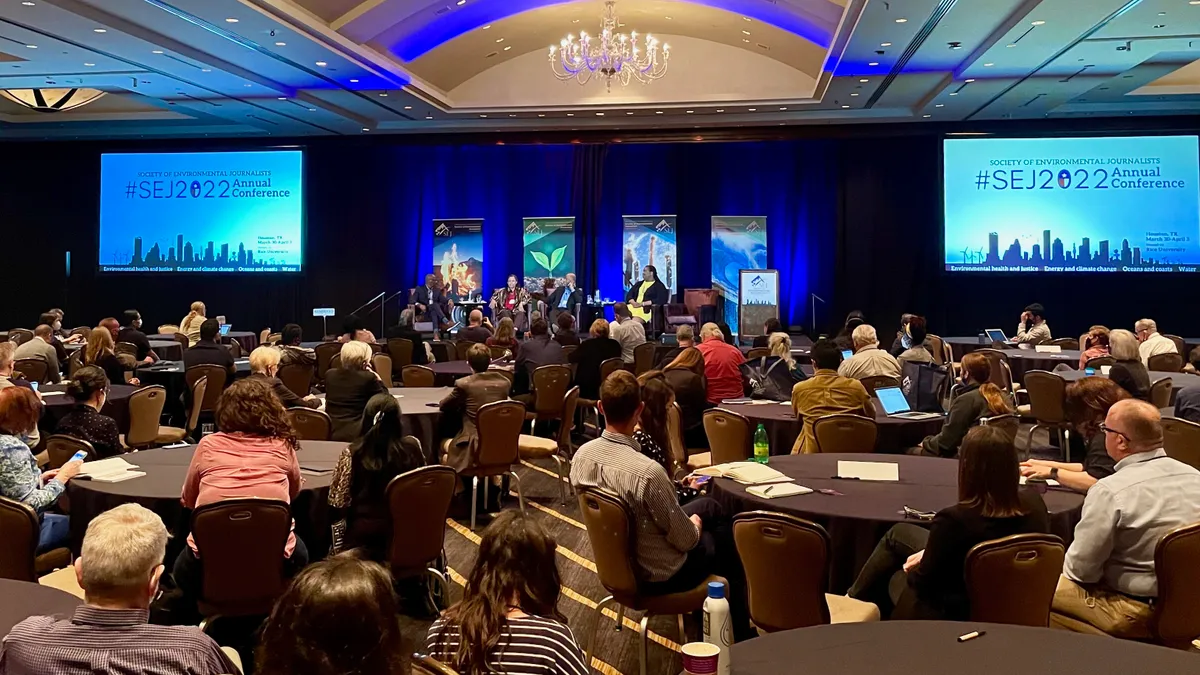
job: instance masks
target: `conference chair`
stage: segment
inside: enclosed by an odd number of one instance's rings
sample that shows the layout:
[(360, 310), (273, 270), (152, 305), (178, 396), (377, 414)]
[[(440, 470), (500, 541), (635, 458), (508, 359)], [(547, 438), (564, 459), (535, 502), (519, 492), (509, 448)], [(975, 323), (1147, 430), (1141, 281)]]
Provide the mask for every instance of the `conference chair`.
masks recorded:
[(988, 358), (991, 369), (990, 382), (1005, 391), (1013, 392), (1013, 384), (1011, 368), (1008, 362), (1008, 357), (1003, 351), (992, 348), (982, 348), (974, 351), (973, 353), (982, 354)]
[(638, 572), (634, 565), (636, 542), (637, 522), (626, 503), (617, 494), (598, 487), (581, 487), (578, 496), (581, 514), (594, 555), (596, 570), (601, 584), (609, 594), (596, 605), (592, 629), (586, 648), (585, 663), (590, 664), (605, 608), (614, 603), (619, 604), (615, 630), (622, 631), (625, 609), (644, 612), (638, 631), (639, 674), (647, 675), (647, 628), (650, 617), (660, 615), (676, 616), (680, 644), (688, 642), (683, 625), (683, 615), (702, 609), (710, 582), (728, 583), (724, 578), (711, 575), (689, 590), (665, 595), (645, 595), (640, 592)]
[(531, 377), (531, 387), (534, 398), (531, 410), (527, 412), (526, 419), (531, 420), (531, 434), (536, 434), (534, 427), (539, 420), (550, 420), (559, 419), (563, 413), (563, 402), (568, 390), (571, 386), (571, 372), (569, 366), (560, 364), (551, 364), (536, 367)]
[(832, 414), (820, 417), (813, 422), (813, 429), (818, 453), (874, 453), (878, 430), (875, 419), (853, 414)]
[(770, 356), (770, 349), (766, 347), (757, 347), (749, 350), (745, 357), (747, 361), (751, 361), (765, 357)]
[(341, 360), (340, 353), (333, 355), (329, 363), (329, 370), (335, 370), (341, 368)]
[(71, 337), (77, 335), (81, 335), (85, 344), (91, 333), (91, 327), (85, 326), (80, 326), (75, 328), (74, 328), (69, 332), (68, 337)]
[(167, 445), (181, 442), (188, 438), (196, 438), (196, 431), (199, 425), (201, 410), (208, 391), (208, 382), (207, 377), (201, 377), (190, 385), (190, 411), (186, 420), (184, 428), (165, 426), (159, 426), (157, 443), (161, 445)]
[[(511, 400), (495, 402), (482, 406), (477, 413), (476, 423), (479, 439), (468, 467), (461, 471), (460, 476), (472, 478), (471, 507), (471, 531), (475, 530), (477, 495), (481, 477), (483, 479), (485, 504), (487, 499), (487, 487), (491, 477), (511, 475), (516, 483), (520, 509), (524, 513), (525, 507), (520, 478), (512, 468), (519, 460), (520, 433), (525, 421), (525, 409), (522, 403)], [(442, 452), (446, 452), (452, 439), (443, 441)]]
[(1164, 377), (1152, 383), (1149, 393), (1150, 403), (1157, 408), (1165, 408), (1171, 405), (1171, 400), (1173, 392), (1173, 386), (1171, 377)]
[(746, 417), (741, 414), (719, 408), (714, 408), (704, 412), (702, 419), (705, 431), (710, 443), (710, 461), (713, 466), (730, 462), (745, 461), (753, 455), (753, 434), (755, 428)]
[(1200, 470), (1200, 424), (1177, 418), (1163, 418), (1162, 422), (1163, 432), (1163, 446), (1168, 456)]
[(224, 344), (231, 356), (235, 359), (241, 358), (243, 355), (243, 349), (240, 342), (238, 340), (228, 339)]
[(332, 439), (332, 422), (328, 414), (323, 411), (299, 407), (286, 409), (287, 415), (297, 435), (300, 440), (328, 441)]
[(228, 372), (224, 367), (213, 364), (199, 364), (187, 368), (185, 372), (185, 380), (190, 388), (201, 378), (207, 378), (207, 387), (201, 406), (201, 413), (209, 413), (214, 412), (217, 401), (227, 385)]
[(420, 578), (428, 574), (437, 582), (443, 604), (448, 606), (450, 597), (450, 585), (444, 573), (436, 567), (444, 557), (444, 540), (447, 516), (458, 480), (453, 468), (442, 465), (431, 465), (403, 473), (393, 478), (385, 490), (391, 518), (392, 530), (388, 561), (394, 579)]
[(0, 578), (36, 583), (40, 574), (71, 565), (71, 554), (68, 548), (57, 548), (37, 556), (36, 552), (40, 535), (40, 519), (36, 511), (25, 503), (0, 496), (0, 530), (4, 543), (0, 548)]
[(1037, 422), (1030, 427), (1027, 433), (1026, 447), (1031, 449), (1035, 431), (1040, 428), (1052, 429), (1057, 434), (1058, 446), (1064, 454), (1064, 462), (1069, 460), (1069, 442), (1071, 425), (1066, 416), (1065, 407), (1065, 391), (1067, 384), (1066, 380), (1058, 374), (1041, 370), (1033, 370), (1026, 373), (1024, 380), (1025, 390), (1029, 398), (1030, 404), (1018, 406), (1017, 411), (1021, 416), (1034, 418)]
[(1189, 649), (1192, 642), (1200, 633), (1200, 584), (1196, 576), (1196, 570), (1200, 568), (1200, 522), (1175, 529), (1162, 537), (1155, 549), (1155, 569), (1158, 585), (1158, 593), (1150, 623), (1150, 630), (1155, 642), (1176, 649)]
[[(1014, 443), (1020, 430), (1020, 416), (1014, 413), (980, 418), (978, 423), (982, 426), (994, 426), (1004, 430)], [(1029, 452), (1029, 448), (1027, 447), (1021, 457), (1022, 461), (1028, 458)]]
[(653, 342), (645, 342), (634, 347), (634, 374), (639, 375), (654, 368), (655, 358), (657, 343)]
[(282, 337), (282, 333), (270, 333), (267, 337), (265, 344), (269, 346), (274, 346), (278, 345), (281, 341)]
[(385, 387), (389, 388), (393, 388), (393, 363), (391, 357), (385, 353), (373, 354), (371, 361), (372, 368), (379, 376)]
[(166, 389), (160, 385), (141, 387), (128, 398), (129, 421), (130, 420), (129, 430), (121, 439), (123, 445), (126, 449), (139, 450), (173, 442), (177, 435), (175, 431), (165, 431), (160, 422), (167, 398)]
[(451, 356), (452, 360), (466, 361), (468, 358), (468, 351), (475, 343), (464, 340), (458, 340), (450, 343), (448, 351)]
[(1175, 344), (1178, 354), (1182, 356), (1189, 353), (1185, 340), (1179, 336), (1171, 334), (1165, 334), (1162, 336), (1170, 340)]
[(510, 348), (505, 347), (491, 346), (489, 350), (492, 360), (500, 359), (513, 356)]
[(317, 345), (314, 350), (317, 361), (317, 366), (316, 371), (318, 379), (323, 382), (325, 378), (326, 371), (330, 369), (333, 358), (340, 353), (342, 345), (336, 342), (324, 342)]
[(118, 355), (127, 355), (136, 359), (137, 357), (138, 349), (136, 345), (128, 342), (119, 341), (115, 343), (114, 352)]
[(277, 375), (287, 389), (299, 396), (304, 397), (309, 395), (314, 371), (314, 366), (293, 363), (280, 368)]
[(268, 345), (268, 339), (271, 333), (270, 327), (266, 327), (260, 331), (259, 336), (259, 345)]
[(970, 607), (970, 621), (985, 622), (1048, 628), (1052, 602), (1065, 558), (1065, 546), (1059, 537), (1047, 534), (1018, 534), (980, 543), (972, 547), (966, 557), (964, 572)]
[(1165, 353), (1152, 356), (1147, 360), (1147, 370), (1151, 371), (1166, 372), (1181, 372), (1183, 367), (1183, 358), (1180, 354), (1174, 353)]
[(1057, 346), (1064, 350), (1080, 350), (1080, 341), (1074, 338), (1059, 338), (1051, 340), (1048, 344), (1053, 346)]
[(435, 387), (436, 375), (432, 369), (426, 366), (412, 365), (407, 365), (402, 368), (401, 373), (401, 379), (404, 387)]
[[(581, 417), (583, 427), (586, 431), (586, 414), (589, 410), (595, 414), (596, 423), (594, 428), (599, 435), (601, 427), (601, 423), (597, 400), (589, 399), (580, 399), (579, 404), (582, 410)], [(599, 366), (600, 376), (599, 382), (602, 383), (613, 373), (623, 368), (624, 364), (623, 360), (618, 357), (603, 360)]]
[(25, 380), (42, 384), (49, 383), (49, 363), (40, 357), (38, 358), (24, 358), (13, 360), (13, 370), (14, 374), (19, 373), (23, 374)]
[(223, 500), (196, 508), (192, 518), (192, 536), (203, 557), (201, 591), (198, 604), (200, 612), (205, 618), (200, 627), (205, 631), (218, 617), (267, 616), (286, 585), (283, 572), (284, 548), (291, 530), (292, 520), (288, 504), (279, 500), (249, 498)]
[(945, 366), (949, 361), (946, 357), (946, 344), (940, 336), (931, 334), (927, 334), (925, 343), (929, 345), (929, 350), (934, 359), (935, 364), (939, 366)]
[(190, 340), (187, 335), (180, 332), (175, 332), (172, 336), (175, 341), (179, 344), (182, 351), (189, 349), (190, 344)]
[[(528, 461), (549, 458), (555, 461), (558, 476), (557, 480), (561, 503), (567, 505), (566, 497), (563, 485), (564, 480), (569, 487), (570, 460), (573, 455), (570, 438), (573, 427), (574, 415), (579, 396), (579, 389), (576, 385), (554, 402), (562, 400), (561, 407), (555, 414), (561, 418), (556, 438), (550, 439), (532, 435), (520, 434), (518, 444), (518, 452), (520, 459)], [(564, 366), (544, 366), (538, 370), (549, 367), (561, 368)]]
[(411, 666), (412, 671), (418, 675), (459, 675), (454, 669), (431, 656), (415, 654)]
[(46, 450), (48, 458), (48, 468), (52, 470), (60, 468), (69, 461), (76, 452), (81, 451), (87, 452), (83, 461), (89, 461), (98, 459), (95, 449), (88, 441), (63, 434), (55, 434), (46, 439)]
[(413, 360), (413, 352), (414, 346), (412, 341), (406, 338), (389, 338), (386, 342), (387, 352), (391, 358), (393, 368), (402, 368), (412, 364)]
[(668, 409), (667, 426), (670, 446), (669, 450), (671, 458), (672, 467), (670, 474), (677, 480), (687, 473), (689, 468), (693, 470), (709, 466), (711, 462), (711, 456), (708, 449), (693, 449), (687, 448), (683, 426), (681, 409), (678, 402), (673, 402)]
[(8, 330), (8, 339), (18, 346), (33, 339), (34, 335), (33, 331), (21, 328)]
[(859, 380), (868, 393), (873, 396), (876, 389), (892, 387), (900, 387), (901, 383), (899, 379), (893, 377), (881, 375), (864, 377)]
[(1090, 359), (1085, 363), (1085, 367), (1094, 369), (1098, 373), (1103, 366), (1113, 366), (1116, 362), (1115, 358), (1109, 355), (1105, 355), (1103, 356), (1095, 357)]
[(85, 349), (82, 348), (72, 353), (68, 358), (67, 366), (68, 370), (67, 375), (68, 379), (74, 379), (76, 372), (83, 367), (82, 359)]
[(733, 520), (733, 535), (736, 548), (745, 570), (750, 618), (754, 625), (768, 633), (834, 623), (854, 623), (880, 621), (880, 610), (876, 605), (844, 596), (826, 593), (830, 571), (831, 537), (821, 525), (795, 516), (767, 511), (755, 511), (737, 515)]

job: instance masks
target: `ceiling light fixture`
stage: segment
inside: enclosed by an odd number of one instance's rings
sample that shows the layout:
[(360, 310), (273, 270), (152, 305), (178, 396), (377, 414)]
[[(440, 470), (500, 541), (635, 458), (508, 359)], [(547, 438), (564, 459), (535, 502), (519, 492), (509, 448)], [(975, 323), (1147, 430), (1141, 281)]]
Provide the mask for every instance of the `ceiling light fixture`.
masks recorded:
[(603, 116), (606, 114), (603, 112), (598, 112), (597, 111), (596, 116)]
[(315, 65), (319, 67), (325, 67), (328, 65), (327, 62), (323, 61), (319, 61), (315, 62)]
[(288, 99), (285, 97), (278, 97), (278, 100), (282, 101), (286, 101)]
[(31, 6), (29, 7), (35, 6), (35, 3), (31, 1), (27, 0), (26, 0), (22, 2), (22, 5), (27, 6)]
[(854, 92), (850, 94), (851, 97), (855, 97), (859, 96), (859, 93), (855, 92)]
[(747, 30), (742, 30), (742, 33), (745, 35), (751, 35), (751, 32)]
[(482, 118), (486, 118), (489, 117), (485, 114), (480, 114), (479, 117)]
[(1007, 48), (1013, 48), (1017, 46), (1015, 43), (1011, 43), (1006, 45)]
[(752, 20), (750, 17), (742, 16), (743, 20), (747, 22), (752, 22)]
[(629, 111), (625, 113), (627, 114), (626, 115), (630, 116), (634, 115), (634, 113), (633, 111)]
[(33, 45), (31, 43), (30, 45), (26, 45), (27, 48), (32, 49), (36, 49), (38, 48), (37, 45)]
[(93, 67), (96, 65), (93, 63), (84, 63), (83, 65), (86, 67)]
[(365, 132), (369, 132), (370, 130), (370, 129), (365, 127), (361, 129), (363, 130), (361, 131)]
[(95, 28), (97, 29), (93, 29), (93, 32), (100, 34), (106, 33), (107, 31), (106, 29), (100, 28)]
[(755, 108), (748, 108), (748, 111), (751, 112), (755, 112), (758, 110)]
[(988, 63), (984, 63), (983, 66), (986, 67), (993, 67), (994, 65), (995, 64), (990, 62)]
[(496, 43), (500, 43), (504, 42), (505, 38), (503, 37), (500, 38), (495, 40)]
[(888, 47), (892, 46), (892, 43), (890, 42), (884, 42), (879, 45), (882, 47)]
[(944, 104), (942, 104), (938, 103), (940, 104), (935, 104), (935, 108), (940, 108), (944, 107)]
[(514, 118), (518, 116), (515, 114), (510, 114), (508, 115), (510, 118)]
[(877, 66), (880, 64), (877, 62), (870, 62), (869, 61), (868, 66), (873, 67)]
[(466, 2), (466, 0), (458, 0), (457, 5), (460, 6), (464, 5)]
[(307, 110), (310, 112), (315, 112), (318, 110), (315, 108), (308, 108)]
[(779, 110), (781, 111), (785, 111), (789, 108), (785, 107), (780, 107)]
[(540, 118), (544, 118), (545, 116), (545, 114), (538, 114), (537, 116)]
[(45, 113), (55, 113), (75, 109), (89, 104), (104, 96), (105, 92), (96, 89), (78, 88), (49, 88), (45, 89), (16, 89), (0, 90), (0, 97), (6, 98), (26, 108)]
[(238, 23), (239, 19), (233, 17), (229, 17), (224, 20), (228, 23)]
[(858, 81), (861, 83), (868, 83), (869, 81), (870, 80), (866, 78), (862, 78)]
[(894, 20), (897, 23), (906, 23), (908, 20), (905, 18), (898, 18)]
[(843, 109), (847, 109), (851, 107), (848, 105), (843, 105), (841, 106)]
[(614, 79), (624, 87), (633, 79), (643, 83), (649, 83), (666, 75), (670, 53), (669, 46), (648, 34), (640, 40), (636, 30), (628, 34), (618, 32), (620, 25), (614, 0), (608, 0), (605, 4), (599, 36), (592, 36), (582, 31), (577, 39), (570, 33), (556, 46), (551, 46), (549, 52), (551, 69), (556, 78), (564, 81), (573, 79), (583, 86), (595, 76), (603, 78), (607, 91), (611, 92)]
[(349, 79), (350, 83), (357, 83), (360, 81), (357, 79)]
[(202, 69), (202, 72), (207, 73), (213, 72), (211, 71), (213, 70), (206, 68)]
[(378, 95), (381, 97), (386, 97), (389, 95), (385, 92)]
[(929, 118), (933, 115), (929, 114), (925, 114), (924, 113), (923, 118)]
[(1036, 20), (1031, 22), (1031, 25), (1036, 26), (1040, 26), (1045, 24), (1046, 22), (1043, 20)]
[(695, 112), (692, 110), (687, 110), (686, 113), (688, 114), (692, 114)]
[(153, 49), (152, 54), (160, 55), (164, 54), (164, 51), (162, 50), (154, 50)]
[(286, 42), (279, 41), (275, 43), (275, 46), (281, 47), (285, 47), (286, 46)]
[(491, 26), (490, 24), (483, 27), (482, 30), (487, 30), (491, 28)]
[(719, 113), (723, 113), (726, 111), (723, 109), (717, 109), (716, 112)]
[(574, 115), (574, 113), (567, 113), (568, 118), (569, 117), (573, 117)]
[(427, 120), (431, 120), (434, 118), (431, 116), (426, 116), (425, 119)]
[(664, 112), (660, 110), (661, 111), (656, 111), (656, 114), (660, 115), (664, 114)]
[(749, 43), (750, 41), (749, 39), (745, 38), (744, 38), (741, 40), (745, 43)]
[(949, 96), (957, 96), (958, 94), (958, 92), (951, 92), (950, 91)]
[(503, 49), (503, 51), (508, 51), (512, 49), (512, 47), (510, 44), (509, 46), (505, 46)]
[(969, 78), (963, 81), (966, 83), (972, 83), (976, 81), (974, 78)]
[(404, 106), (404, 110), (410, 110), (414, 107), (410, 105), (408, 106)]

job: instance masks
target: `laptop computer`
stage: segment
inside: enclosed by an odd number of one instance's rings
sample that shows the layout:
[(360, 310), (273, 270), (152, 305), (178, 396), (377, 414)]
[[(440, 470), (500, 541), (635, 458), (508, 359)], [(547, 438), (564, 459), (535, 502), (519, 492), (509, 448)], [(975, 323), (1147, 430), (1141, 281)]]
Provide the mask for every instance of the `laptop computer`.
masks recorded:
[(880, 401), (887, 415), (891, 417), (916, 420), (937, 418), (943, 416), (938, 413), (928, 413), (911, 411), (908, 401), (899, 387), (876, 388), (875, 395)]
[(230, 332), (232, 328), (232, 324), (222, 324), (219, 329), (221, 337), (227, 336)]
[(1011, 341), (1007, 337), (1002, 329), (995, 328), (993, 329), (987, 329), (984, 331), (988, 338), (994, 343), (1008, 343)]
[(847, 359), (851, 358), (854, 354), (855, 353), (851, 350), (842, 350), (842, 353), (843, 359)]

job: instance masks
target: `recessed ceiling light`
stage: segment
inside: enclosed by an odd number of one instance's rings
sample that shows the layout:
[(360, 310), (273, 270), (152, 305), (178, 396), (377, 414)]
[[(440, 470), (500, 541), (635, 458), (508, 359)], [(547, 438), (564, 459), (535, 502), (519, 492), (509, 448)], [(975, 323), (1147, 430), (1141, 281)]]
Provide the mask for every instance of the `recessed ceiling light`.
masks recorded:
[(28, 6), (35, 6), (35, 3), (31, 1), (27, 0), (21, 3), (23, 4), (21, 5)]
[(626, 112), (626, 115), (634, 115), (634, 112), (630, 111)]
[(152, 53), (158, 55), (164, 54), (164, 51), (162, 50), (153, 50)]
[(598, 112), (597, 111), (596, 116), (603, 116), (606, 114), (603, 112)]
[(318, 61), (314, 64), (319, 67), (325, 67), (327, 66), (327, 62), (323, 61)]
[(851, 107), (848, 105), (843, 105), (841, 106), (843, 109), (847, 109)]
[(779, 110), (781, 111), (785, 111), (789, 108), (785, 107), (780, 107)]
[(688, 114), (692, 114), (695, 112), (692, 110), (687, 110), (686, 113)]
[(201, 72), (207, 73), (212, 72), (212, 70), (207, 68), (205, 68), (201, 70), (203, 71)]
[(513, 118), (514, 118), (518, 115), (514, 114), (509, 114), (508, 117)]
[(716, 112), (719, 113), (723, 113), (726, 111), (723, 109), (717, 109)]
[(224, 19), (228, 23), (238, 23), (239, 19), (231, 17)]
[(33, 45), (31, 43), (30, 45), (26, 45), (27, 48), (32, 49), (36, 49), (38, 48), (37, 45)]
[(1036, 26), (1040, 26), (1045, 24), (1046, 22), (1042, 20), (1031, 21), (1031, 25)]
[(308, 111), (311, 112), (315, 112), (318, 110), (315, 108), (308, 108)]
[(950, 91), (949, 96), (957, 96), (958, 94), (958, 92), (951, 92)]
[(487, 30), (491, 28), (491, 26), (490, 24), (483, 27), (482, 30)]
[(743, 30), (742, 33), (745, 35), (751, 35), (751, 32), (747, 30)]
[(574, 19), (573, 21), (572, 19), (572, 24), (577, 24), (581, 21), (578, 19)]
[(379, 94), (380, 97), (386, 97), (389, 95), (385, 92)]
[(944, 107), (944, 104), (935, 104), (935, 108), (940, 108)]
[(983, 63), (984, 67), (990, 67), (994, 66), (994, 63), (988, 62), (990, 63)]
[(894, 20), (897, 23), (906, 23), (908, 19), (904, 18), (898, 18)]
[(352, 83), (358, 83), (359, 81), (359, 79), (350, 79), (349, 81)]
[(966, 83), (972, 83), (976, 81), (974, 78), (969, 78), (963, 81)]
[(466, 0), (458, 0), (457, 5), (460, 6), (464, 5), (466, 2)]
[(363, 130), (361, 131), (365, 132), (369, 132), (370, 130), (370, 129), (365, 127), (361, 129)]
[(410, 110), (414, 107), (410, 105), (408, 106), (404, 106), (404, 110)]
[(503, 51), (507, 51), (511, 50), (512, 46), (510, 44), (509, 46), (505, 46), (503, 49)]
[(1006, 45), (1007, 48), (1013, 48), (1017, 46), (1015, 43), (1011, 43)]
[(892, 46), (892, 43), (890, 42), (884, 42), (879, 45), (882, 47), (888, 47)]
[(1153, 26), (1156, 29), (1161, 29), (1166, 27), (1166, 25), (1164, 24), (1158, 24)]
[(741, 40), (745, 43), (749, 43), (750, 41), (749, 39), (745, 38), (744, 38)]
[(285, 42), (279, 41), (275, 43), (275, 46), (282, 47), (286, 46), (287, 43)]
[(286, 101), (288, 99), (285, 97), (278, 97), (278, 100), (282, 101)]
[(501, 37), (501, 38), (495, 40), (496, 43), (500, 43), (504, 42), (505, 38)]
[(1158, 12), (1158, 16), (1165, 16), (1167, 13), (1164, 11), (1160, 12)]
[(102, 34), (107, 32), (107, 30), (102, 28), (97, 28), (92, 30), (96, 33)]
[(923, 118), (930, 118), (931, 116), (931, 114), (925, 114), (924, 113)]
[(426, 116), (425, 119), (427, 120), (431, 120), (434, 118), (431, 116)]
[(669, 16), (668, 16), (663, 17), (667, 20), (672, 20), (673, 17)]
[(875, 67), (873, 66), (877, 66), (880, 64), (877, 62), (870, 62), (869, 61), (868, 66)]
[(861, 83), (868, 83), (869, 81), (870, 80), (866, 78), (862, 78), (858, 81)]
[(245, 86), (243, 87), (249, 88), (253, 86), (252, 84), (248, 83), (247, 83), (243, 85)]
[(743, 20), (747, 22), (752, 22), (752, 19), (748, 17), (744, 16), (743, 15)]
[(485, 114), (480, 114), (479, 117), (482, 118), (486, 118), (489, 117)]
[(1190, 0), (1189, 3), (1189, 5), (1200, 5), (1200, 0)]
[(569, 117), (573, 117), (574, 115), (574, 113), (567, 113), (568, 118)]
[(656, 111), (656, 114), (660, 115), (664, 114), (663, 111), (659, 110), (661, 111)]
[(854, 92), (850, 94), (851, 97), (855, 97), (859, 96), (859, 93), (855, 92)]
[(751, 112), (755, 112), (758, 110), (755, 108), (748, 108), (748, 111)]
[(96, 65), (93, 63), (84, 63), (83, 65), (86, 67), (93, 67)]

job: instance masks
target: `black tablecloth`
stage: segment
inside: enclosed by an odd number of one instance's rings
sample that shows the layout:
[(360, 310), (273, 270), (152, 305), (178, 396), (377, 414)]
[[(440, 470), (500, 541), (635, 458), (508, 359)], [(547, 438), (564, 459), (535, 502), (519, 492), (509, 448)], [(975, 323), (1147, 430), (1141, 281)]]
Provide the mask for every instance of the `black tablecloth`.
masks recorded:
[[(1170, 378), (1172, 382), (1171, 404), (1174, 404), (1175, 396), (1179, 390), (1187, 386), (1200, 383), (1200, 376), (1179, 372), (1157, 371), (1149, 371), (1149, 381), (1153, 383), (1163, 378)], [(1085, 371), (1070, 371), (1057, 373), (1069, 382), (1075, 381), (1088, 376)], [(1109, 377), (1098, 370), (1093, 375), (1101, 377)]]
[[(184, 367), (182, 361), (161, 361), (155, 364), (137, 368), (135, 375), (143, 385), (161, 385), (165, 387), (167, 395), (164, 411), (176, 426), (184, 426), (186, 416), (184, 395), (187, 389)], [(251, 372), (247, 358), (235, 360), (236, 378), (248, 377)]]
[[(467, 361), (450, 361), (431, 364), (429, 367), (435, 372), (435, 385), (438, 387), (453, 387), (456, 380), (470, 375), (474, 373)], [(501, 367), (494, 366), (492, 369), (512, 371), (512, 367)]]
[[(790, 453), (802, 429), (802, 421), (792, 413), (791, 403), (751, 404), (723, 404), (719, 407), (744, 415), (755, 425), (762, 423), (767, 430), (772, 455), (785, 455)], [(874, 452), (889, 453), (903, 453), (906, 449), (918, 445), (926, 436), (938, 433), (944, 422), (943, 418), (916, 420), (888, 417), (877, 398), (874, 403), (878, 433)], [(871, 448), (863, 452), (872, 452)]]
[(0, 580), (0, 636), (7, 635), (16, 624), (31, 616), (56, 616), (68, 618), (73, 614), (75, 608), (84, 603), (81, 599), (58, 589), (33, 583), (4, 579)]
[[(892, 621), (884, 622), (828, 625), (776, 633), (733, 645), (731, 655), (734, 675), (775, 675), (800, 672), (845, 675), (1055, 675), (1084, 672), (1090, 675), (1132, 675), (1136, 674), (1177, 675), (1200, 673), (1200, 657), (1194, 654), (1103, 636), (1085, 635), (1058, 630), (994, 624), (933, 621)], [(957, 637), (977, 629), (987, 634), (960, 644)]]
[[(78, 555), (87, 526), (95, 516), (124, 503), (137, 503), (157, 513), (175, 536), (169, 545), (167, 561), (174, 561), (190, 528), (190, 514), (185, 513), (181, 501), (182, 487), (196, 445), (178, 448), (148, 450), (124, 455), (125, 460), (139, 467), (145, 476), (117, 483), (102, 483), (78, 478), (69, 482), (67, 488), (71, 506), (71, 549)], [(301, 441), (301, 449), (298, 454), (304, 480), (303, 489), (291, 503), (296, 533), (308, 546), (313, 560), (324, 558), (330, 544), (328, 508), (328, 489), (332, 479), (332, 471), (346, 443), (318, 441)], [(329, 470), (315, 475), (307, 471), (309, 467)]]
[[(183, 348), (181, 344), (168, 336), (167, 339), (150, 339), (149, 343), (151, 348), (160, 359), (169, 360), (182, 360)], [(64, 344), (66, 351), (70, 354), (83, 348), (86, 347), (86, 343)]]
[[(438, 433), (441, 411), (437, 404), (450, 393), (451, 387), (409, 388), (400, 387), (389, 389), (390, 393), (396, 396), (401, 407), (403, 432), (416, 438), (421, 442), (427, 461), (435, 464), (440, 462), (439, 456), (440, 438)], [(319, 394), (318, 398), (324, 398), (325, 394)]]
[[(938, 511), (958, 502), (958, 460), (900, 455), (883, 458), (852, 454), (830, 454), (783, 456), (771, 459), (770, 466), (794, 479), (799, 484), (815, 490), (829, 488), (845, 494), (839, 496), (817, 493), (767, 500), (748, 494), (743, 486), (729, 479), (713, 480), (712, 496), (722, 503), (730, 514), (761, 510), (789, 513), (822, 524), (829, 532), (833, 543), (831, 592), (844, 593), (881, 537), (893, 523), (921, 521), (907, 520), (902, 507), (908, 506), (921, 511)], [(1052, 531), (1069, 545), (1081, 511), (1083, 495), (1054, 489), (1045, 493), (1044, 498), (1050, 514)], [(899, 465), (899, 482), (884, 482), (835, 479), (838, 460), (894, 462)]]
[[(44, 412), (38, 427), (43, 433), (52, 434), (61, 420), (75, 407), (75, 400), (65, 393), (68, 386), (61, 385), (43, 385), (40, 389), (43, 395)], [(114, 384), (110, 386), (108, 399), (101, 413), (114, 419), (122, 433), (127, 433), (129, 429), (129, 413), (128, 398), (138, 387)]]

